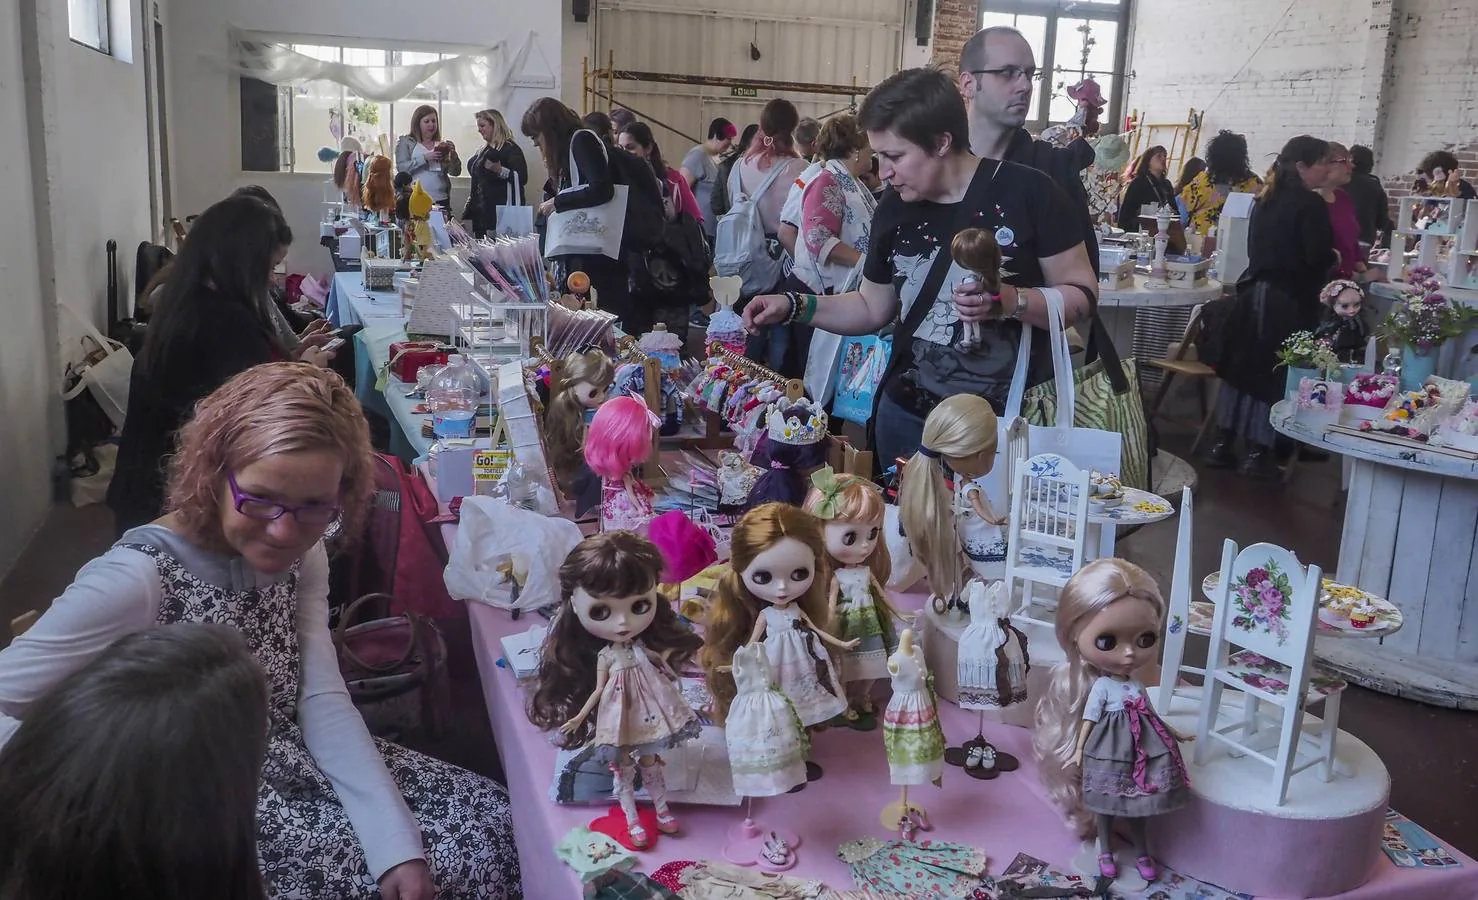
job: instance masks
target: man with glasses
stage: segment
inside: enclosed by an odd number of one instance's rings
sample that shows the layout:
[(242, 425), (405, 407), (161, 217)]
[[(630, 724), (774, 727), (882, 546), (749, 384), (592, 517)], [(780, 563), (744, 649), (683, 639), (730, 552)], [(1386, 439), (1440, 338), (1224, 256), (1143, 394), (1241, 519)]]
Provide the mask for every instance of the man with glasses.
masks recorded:
[(968, 107), (971, 151), (978, 156), (1005, 160), (1034, 168), (1047, 174), (1067, 193), (1075, 208), (1081, 210), (1081, 226), (1090, 261), (1098, 271), (1098, 246), (1080, 173), (1094, 160), (1094, 149), (1081, 137), (1064, 149), (1036, 139), (1023, 127), (1042, 73), (1037, 69), (1031, 47), (1018, 30), (997, 25), (977, 32), (965, 45), (961, 53), (958, 85)]

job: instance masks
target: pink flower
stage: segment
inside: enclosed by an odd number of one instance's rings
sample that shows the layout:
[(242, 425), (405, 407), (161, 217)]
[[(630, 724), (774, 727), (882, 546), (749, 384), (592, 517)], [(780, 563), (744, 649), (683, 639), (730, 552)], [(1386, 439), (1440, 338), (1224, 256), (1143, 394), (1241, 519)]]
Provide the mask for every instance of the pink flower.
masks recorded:
[(1268, 580), (1268, 573), (1266, 569), (1258, 567), (1254, 567), (1248, 571), (1245, 577), (1245, 583), (1250, 587), (1256, 587), (1264, 582)]

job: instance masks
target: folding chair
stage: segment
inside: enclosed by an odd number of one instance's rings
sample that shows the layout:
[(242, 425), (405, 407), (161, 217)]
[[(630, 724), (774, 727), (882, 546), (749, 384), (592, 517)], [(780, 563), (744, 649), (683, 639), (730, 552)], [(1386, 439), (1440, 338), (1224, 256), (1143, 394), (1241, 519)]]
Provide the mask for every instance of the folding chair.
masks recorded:
[[(1193, 308), (1181, 340), (1167, 348), (1168, 357), (1146, 360), (1146, 364), (1163, 371), (1159, 387), (1148, 411), (1148, 418), (1152, 421), (1156, 418), (1197, 428), (1197, 433), (1189, 453), (1193, 456), (1205, 437), (1215, 416), (1215, 401), (1220, 385), (1214, 370), (1208, 365), (1196, 359), (1194, 339), (1202, 326), (1201, 319), (1205, 304), (1199, 304)], [(1198, 421), (1164, 415), (1161, 410), (1177, 375), (1201, 384), (1202, 418)], [(1209, 396), (1205, 389), (1208, 380), (1212, 386)]]

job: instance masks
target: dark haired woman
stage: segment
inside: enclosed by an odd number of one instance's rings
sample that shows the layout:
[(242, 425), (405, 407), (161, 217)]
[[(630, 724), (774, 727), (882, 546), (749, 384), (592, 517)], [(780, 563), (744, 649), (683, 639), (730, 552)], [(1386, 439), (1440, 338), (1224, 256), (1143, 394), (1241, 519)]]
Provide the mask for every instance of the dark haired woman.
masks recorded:
[(1459, 177), (1460, 164), (1455, 155), (1447, 151), (1434, 151), (1423, 158), (1417, 167), (1418, 177), (1413, 187), (1413, 193), (1420, 195), (1453, 196), (1463, 200), (1478, 199), (1478, 193), (1468, 181)]
[(670, 205), (669, 219), (683, 213), (689, 214), (699, 223), (704, 222), (701, 208), (681, 171), (668, 166), (662, 157), (660, 149), (649, 126), (642, 122), (632, 122), (618, 136), (618, 147), (634, 156), (647, 161), (660, 181), (663, 195)]
[[(918, 449), (926, 413), (943, 398), (958, 393), (982, 394), (999, 410), (1007, 399), (1025, 323), (1033, 326), (1028, 361), (1028, 386), (1051, 379), (1051, 351), (1045, 336), (1049, 321), (1047, 287), (1062, 298), (1067, 325), (1089, 316), (1098, 283), (1085, 249), (1081, 214), (1047, 174), (1023, 166), (976, 157), (971, 153), (966, 108), (956, 85), (942, 71), (911, 68), (882, 81), (864, 100), (857, 119), (880, 163), (880, 174), (893, 188), (879, 204), (871, 226), (860, 290), (833, 295), (768, 295), (755, 298), (743, 312), (747, 328), (796, 321), (843, 335), (870, 334), (901, 318), (872, 420), (876, 456), (885, 465)], [(929, 277), (936, 261), (962, 226), (991, 229), (1011, 263), (999, 296), (985, 295), (979, 287), (955, 290), (966, 273), (946, 256), (940, 260), (942, 278)], [(963, 322), (980, 322), (984, 343), (977, 351), (960, 349)], [(939, 285), (922, 297), (929, 284)]]
[(97, 900), (144, 896), (161, 900), (267, 900), (258, 866), (256, 802), (267, 742), (268, 691), (263, 672), (240, 633), (222, 624), (184, 623), (141, 631), (121, 638), (42, 695), (0, 754), (0, 897), (30, 900)]
[(717, 217), (713, 211), (712, 199), (719, 175), (719, 160), (729, 149), (739, 133), (731, 121), (722, 117), (716, 117), (710, 123), (704, 143), (692, 147), (682, 159), (681, 171), (690, 189), (696, 197), (706, 235), (712, 241)]
[[(612, 200), (616, 180), (605, 138), (582, 125), (580, 117), (558, 99), (546, 97), (534, 102), (523, 115), (521, 130), (538, 148), (555, 191), (537, 208), (540, 216), (600, 206)], [(570, 272), (583, 271), (589, 277), (600, 308), (617, 315), (626, 334), (639, 335), (650, 331), (653, 313), (651, 309), (633, 301), (630, 288), (630, 267), (625, 259), (614, 259), (598, 254), (567, 254), (554, 257), (557, 283), (562, 285)], [(579, 183), (575, 182), (568, 162), (572, 156), (579, 173)]]
[(758, 123), (751, 123), (745, 127), (736, 141), (718, 163), (718, 173), (715, 180), (712, 197), (713, 222), (715, 228), (719, 218), (728, 212), (733, 205), (728, 189), (728, 184), (733, 168), (738, 164), (754, 141), (759, 129)]
[(1206, 153), (1206, 170), (1194, 176), (1178, 193), (1189, 217), (1188, 230), (1205, 235), (1217, 224), (1227, 198), (1232, 192), (1255, 193), (1263, 182), (1250, 169), (1246, 139), (1241, 135), (1224, 129), (1209, 141)]
[(1118, 226), (1128, 232), (1142, 231), (1141, 214), (1152, 214), (1158, 206), (1167, 206), (1174, 210), (1175, 189), (1167, 178), (1168, 163), (1166, 149), (1161, 146), (1153, 146), (1142, 155), (1134, 167), (1132, 179), (1126, 188), (1121, 202), (1117, 222)]
[(1276, 437), (1269, 420), (1270, 406), (1284, 396), (1285, 376), (1275, 356), (1283, 341), (1296, 331), (1315, 329), (1320, 317), (1319, 293), (1336, 262), (1333, 235), (1325, 202), (1317, 192), (1329, 175), (1329, 144), (1311, 136), (1298, 136), (1284, 144), (1254, 208), (1249, 228), (1247, 269), (1225, 322), (1217, 329), (1216, 346), (1207, 359), (1224, 383), (1217, 400), (1220, 437), (1206, 455), (1205, 463), (1216, 468), (1236, 465), (1235, 445), (1240, 435), (1246, 447), (1239, 471), (1252, 477), (1270, 479), (1279, 475), (1273, 447)]
[(296, 358), (323, 364), (330, 358), (313, 340), (292, 350), (271, 307), (269, 284), (273, 269), (285, 258), (293, 237), (280, 212), (255, 196), (239, 195), (215, 203), (199, 216), (157, 295), (141, 352), (133, 364), (127, 413), (120, 439), (116, 468), (106, 496), (119, 533), (154, 519), (163, 511), (164, 460), (173, 447), (175, 433), (200, 399), (241, 371), (259, 363)]
[[(103, 555), (87, 564), (35, 624), (0, 653), (0, 741), (49, 711), (38, 699), (72, 672), (95, 665), (97, 656), (120, 637), (179, 622), (212, 622), (233, 627), (243, 635), (269, 681), (268, 722), (267, 754), (256, 790), (257, 859), (270, 896), (298, 900), (430, 900), (433, 896), (495, 900), (520, 896), (520, 876), (505, 788), (464, 770), (371, 737), (347, 690), (329, 627), (327, 533), (334, 526), (351, 539), (361, 534), (373, 496), (375, 464), (363, 413), (353, 393), (336, 374), (300, 362), (253, 366), (198, 403), (170, 459), (168, 513), (127, 533)], [(216, 777), (198, 766), (161, 757), (156, 762), (167, 777), (200, 780)], [(194, 722), (187, 703), (175, 725), (183, 735)], [(117, 739), (102, 720), (95, 740)], [(245, 742), (249, 735), (235, 729), (226, 736)], [(165, 829), (168, 823), (151, 819), (148, 829)], [(191, 897), (226, 896), (206, 890)]]
[(400, 137), (396, 146), (396, 170), (412, 176), (439, 206), (449, 209), (450, 193), (450, 177), (462, 174), (462, 164), (452, 141), (442, 139), (437, 108), (430, 105), (420, 105), (413, 111), (409, 133)]

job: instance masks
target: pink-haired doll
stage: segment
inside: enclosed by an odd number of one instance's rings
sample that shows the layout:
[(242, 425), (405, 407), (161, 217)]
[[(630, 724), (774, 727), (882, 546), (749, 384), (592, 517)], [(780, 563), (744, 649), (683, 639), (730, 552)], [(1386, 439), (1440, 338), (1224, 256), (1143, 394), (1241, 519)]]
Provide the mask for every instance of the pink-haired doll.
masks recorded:
[(607, 400), (597, 410), (588, 428), (583, 453), (591, 471), (602, 478), (601, 515), (601, 531), (628, 530), (645, 535), (648, 524), (653, 517), (653, 491), (632, 473), (633, 468), (649, 457), (661, 419), (650, 410), (642, 399), (627, 394)]

